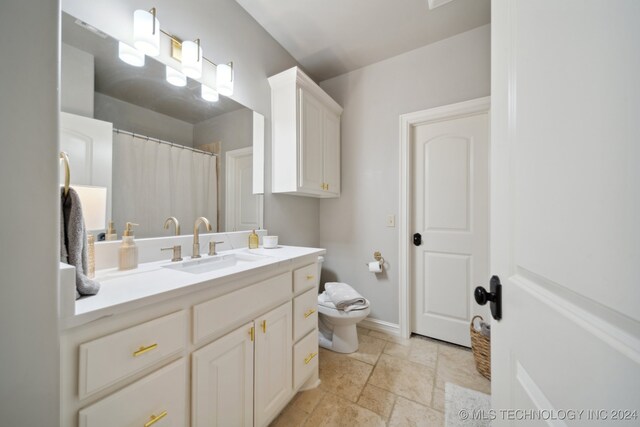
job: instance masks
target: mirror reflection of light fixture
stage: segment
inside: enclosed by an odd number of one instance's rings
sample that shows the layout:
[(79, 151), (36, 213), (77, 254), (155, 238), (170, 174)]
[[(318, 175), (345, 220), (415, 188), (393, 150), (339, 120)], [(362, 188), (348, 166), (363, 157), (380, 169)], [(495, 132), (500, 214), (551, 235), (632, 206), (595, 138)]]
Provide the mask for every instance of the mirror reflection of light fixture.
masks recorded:
[(201, 87), (201, 97), (205, 100), (211, 102), (217, 102), (219, 99), (219, 95), (217, 91), (203, 84)]
[(186, 86), (187, 82), (187, 76), (181, 72), (169, 66), (166, 66), (166, 80), (171, 84), (178, 87), (182, 87)]
[(166, 80), (174, 86), (183, 87), (187, 85), (187, 77), (200, 80), (203, 76), (203, 61), (207, 62), (216, 68), (216, 89), (202, 84), (201, 95), (203, 99), (212, 102), (218, 101), (220, 94), (229, 97), (233, 95), (234, 87), (234, 75), (233, 62), (218, 65), (203, 56), (200, 39), (193, 41), (183, 41), (161, 29), (156, 14), (156, 7), (147, 11), (138, 9), (134, 13), (134, 34), (133, 38), (135, 49), (121, 41), (119, 45), (119, 58), (130, 65), (139, 67), (144, 65), (144, 55), (155, 56), (160, 55), (160, 37), (161, 33), (171, 39), (171, 57), (181, 63), (181, 71), (166, 65)]
[(233, 61), (228, 64), (223, 64), (217, 65), (216, 72), (216, 83), (217, 89), (219, 93), (225, 96), (229, 96), (233, 95), (233, 88), (234, 84), (233, 79)]
[(152, 7), (151, 11), (139, 10), (134, 11), (134, 44), (137, 49), (150, 56), (158, 56), (160, 52), (160, 27), (158, 19), (156, 17), (156, 9)]
[[(104, 230), (106, 223), (107, 188), (91, 186), (74, 185), (73, 189), (77, 192), (80, 201), (86, 231)], [(90, 278), (95, 278), (95, 236), (87, 232), (88, 264), (88, 270), (85, 274)]]
[(199, 79), (202, 75), (202, 65), (203, 61), (202, 50), (200, 46), (200, 38), (195, 41), (186, 41), (182, 42), (182, 53), (181, 57), (182, 65), (182, 71), (185, 75), (194, 79)]
[(145, 55), (144, 53), (129, 45), (120, 41), (118, 51), (119, 58), (124, 62), (130, 65), (137, 67), (141, 67), (145, 65)]

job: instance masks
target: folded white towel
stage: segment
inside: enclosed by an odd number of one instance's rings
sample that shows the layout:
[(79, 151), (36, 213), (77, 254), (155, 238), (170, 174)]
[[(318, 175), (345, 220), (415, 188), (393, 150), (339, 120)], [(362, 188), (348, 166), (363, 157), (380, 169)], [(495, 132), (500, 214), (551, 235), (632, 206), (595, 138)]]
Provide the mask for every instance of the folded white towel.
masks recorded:
[(368, 301), (350, 286), (348, 284), (336, 282), (329, 282), (325, 284), (325, 290), (326, 294), (338, 310), (349, 311), (356, 309), (362, 309), (368, 307)]

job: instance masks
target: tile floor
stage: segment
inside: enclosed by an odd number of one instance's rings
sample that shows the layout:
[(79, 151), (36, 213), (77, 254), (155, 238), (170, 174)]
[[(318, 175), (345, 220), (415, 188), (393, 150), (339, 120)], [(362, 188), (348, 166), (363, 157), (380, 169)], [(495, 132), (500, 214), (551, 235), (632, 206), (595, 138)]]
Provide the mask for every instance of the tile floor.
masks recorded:
[(361, 426), (444, 426), (444, 385), (448, 382), (490, 394), (490, 383), (476, 371), (471, 351), (460, 347), (421, 337), (402, 339), (376, 331), (358, 328), (360, 347), (358, 352), (346, 355), (320, 349), (319, 359), (321, 384), (319, 388), (299, 393), (272, 423), (270, 427)]

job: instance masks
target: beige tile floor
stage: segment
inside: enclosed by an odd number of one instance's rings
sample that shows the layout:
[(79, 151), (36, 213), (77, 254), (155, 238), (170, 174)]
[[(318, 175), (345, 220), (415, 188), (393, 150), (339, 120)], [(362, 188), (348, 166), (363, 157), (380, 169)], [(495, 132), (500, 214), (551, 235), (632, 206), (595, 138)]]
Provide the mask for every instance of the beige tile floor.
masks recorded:
[(359, 426), (444, 426), (444, 384), (448, 382), (490, 394), (490, 383), (476, 371), (471, 351), (460, 347), (421, 337), (402, 339), (376, 331), (359, 328), (359, 352), (346, 355), (320, 349), (319, 359), (321, 384), (319, 388), (298, 393), (271, 425), (272, 427)]

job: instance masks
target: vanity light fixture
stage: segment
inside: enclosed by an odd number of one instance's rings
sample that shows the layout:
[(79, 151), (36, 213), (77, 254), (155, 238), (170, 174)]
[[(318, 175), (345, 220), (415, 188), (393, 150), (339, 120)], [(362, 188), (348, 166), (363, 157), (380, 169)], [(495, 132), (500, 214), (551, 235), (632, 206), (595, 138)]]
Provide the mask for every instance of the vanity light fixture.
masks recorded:
[(145, 54), (154, 57), (159, 55), (160, 51), (160, 25), (158, 20), (156, 17), (156, 9), (152, 8), (150, 11), (140, 10), (136, 10), (134, 13), (134, 46)]
[(210, 87), (203, 84), (201, 87), (201, 97), (205, 100), (211, 102), (217, 102), (219, 99), (219, 93), (214, 89), (210, 88)]
[(141, 67), (145, 65), (145, 55), (144, 53), (129, 45), (120, 41), (119, 43), (118, 52), (119, 58), (124, 62), (130, 65), (137, 67)]
[(171, 84), (178, 87), (182, 87), (186, 86), (187, 82), (187, 76), (181, 72), (169, 66), (166, 66), (166, 80)]
[(216, 81), (217, 91), (221, 94), (225, 96), (231, 96), (233, 93), (234, 82), (233, 75), (233, 62), (229, 62), (231, 63), (217, 65), (216, 72)]
[(195, 41), (186, 41), (182, 42), (182, 53), (181, 57), (182, 65), (182, 71), (185, 75), (194, 79), (199, 79), (202, 75), (202, 64), (203, 62), (202, 49), (200, 45), (200, 38)]
[(119, 57), (125, 62), (134, 66), (144, 66), (144, 54), (154, 57), (160, 55), (160, 38), (162, 33), (171, 39), (171, 57), (181, 63), (181, 71), (166, 65), (166, 79), (170, 84), (180, 87), (186, 86), (188, 77), (199, 79), (203, 77), (203, 61), (207, 62), (216, 68), (216, 89), (202, 84), (201, 91), (202, 98), (211, 102), (217, 102), (221, 94), (229, 97), (233, 95), (234, 85), (234, 77), (233, 62), (218, 65), (203, 56), (200, 38), (193, 41), (183, 41), (161, 29), (156, 14), (156, 7), (147, 11), (138, 9), (134, 13), (134, 43), (135, 49), (122, 42), (119, 45)]

